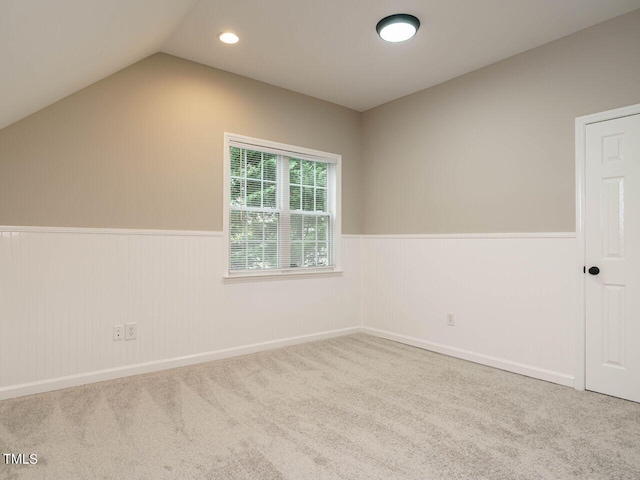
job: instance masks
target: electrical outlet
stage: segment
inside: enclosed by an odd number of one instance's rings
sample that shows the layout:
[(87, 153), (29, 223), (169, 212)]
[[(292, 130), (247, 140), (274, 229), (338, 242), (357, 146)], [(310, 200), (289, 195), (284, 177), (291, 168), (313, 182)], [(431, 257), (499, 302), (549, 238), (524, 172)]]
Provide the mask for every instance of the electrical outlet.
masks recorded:
[(115, 341), (122, 340), (124, 337), (124, 325), (115, 325), (113, 328), (113, 340)]
[(133, 340), (137, 338), (137, 323), (129, 323), (125, 324), (125, 340)]
[(450, 326), (455, 326), (455, 322), (454, 315), (455, 314), (449, 313), (447, 315), (447, 325)]

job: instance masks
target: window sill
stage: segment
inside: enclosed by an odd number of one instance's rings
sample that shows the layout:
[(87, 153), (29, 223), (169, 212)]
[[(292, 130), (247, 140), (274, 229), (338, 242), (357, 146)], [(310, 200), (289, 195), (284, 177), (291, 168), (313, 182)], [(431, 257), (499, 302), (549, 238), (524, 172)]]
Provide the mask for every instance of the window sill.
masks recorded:
[(307, 278), (315, 278), (338, 277), (343, 275), (344, 271), (339, 269), (329, 269), (325, 270), (319, 270), (296, 272), (298, 271), (282, 271), (270, 273), (245, 273), (229, 275), (230, 274), (223, 275), (223, 283), (236, 283), (260, 281), (286, 280)]

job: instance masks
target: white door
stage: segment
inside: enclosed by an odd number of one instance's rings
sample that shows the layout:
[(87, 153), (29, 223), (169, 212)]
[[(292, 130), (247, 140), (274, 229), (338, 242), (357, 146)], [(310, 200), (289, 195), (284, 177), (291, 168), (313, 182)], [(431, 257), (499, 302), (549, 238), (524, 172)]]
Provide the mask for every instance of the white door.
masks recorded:
[(640, 114), (588, 125), (586, 129), (586, 280), (586, 389), (640, 402)]

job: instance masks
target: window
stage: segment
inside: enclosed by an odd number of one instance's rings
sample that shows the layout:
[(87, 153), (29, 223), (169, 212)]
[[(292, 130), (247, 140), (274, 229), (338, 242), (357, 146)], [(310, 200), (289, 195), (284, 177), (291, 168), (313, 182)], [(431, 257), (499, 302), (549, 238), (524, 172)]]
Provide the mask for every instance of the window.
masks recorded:
[(227, 257), (226, 276), (332, 272), (338, 269), (339, 210), (340, 156), (293, 146), (225, 133), (225, 238)]

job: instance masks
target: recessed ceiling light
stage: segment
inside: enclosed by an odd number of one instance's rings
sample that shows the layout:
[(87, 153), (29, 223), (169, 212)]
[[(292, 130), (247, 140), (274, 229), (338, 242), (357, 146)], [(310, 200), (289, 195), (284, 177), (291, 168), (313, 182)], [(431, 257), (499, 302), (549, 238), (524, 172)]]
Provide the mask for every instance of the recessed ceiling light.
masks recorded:
[(383, 40), (396, 43), (405, 41), (413, 37), (419, 29), (420, 23), (419, 19), (414, 16), (407, 14), (396, 14), (384, 18), (378, 22), (376, 29), (379, 35)]
[(235, 34), (231, 32), (222, 32), (218, 34), (218, 39), (219, 37), (220, 41), (226, 44), (234, 44), (238, 42), (239, 41), (239, 37)]

